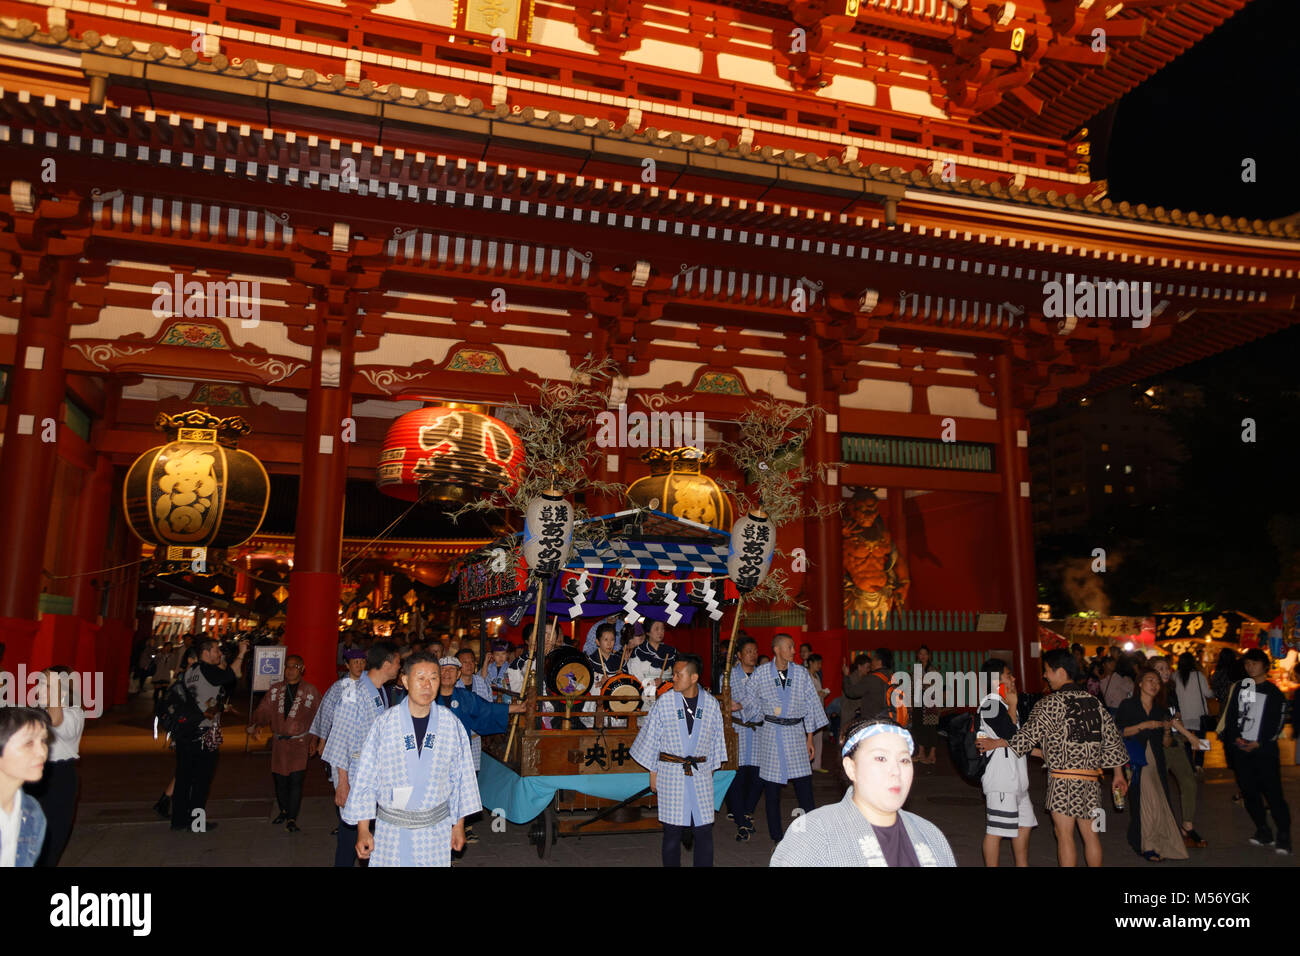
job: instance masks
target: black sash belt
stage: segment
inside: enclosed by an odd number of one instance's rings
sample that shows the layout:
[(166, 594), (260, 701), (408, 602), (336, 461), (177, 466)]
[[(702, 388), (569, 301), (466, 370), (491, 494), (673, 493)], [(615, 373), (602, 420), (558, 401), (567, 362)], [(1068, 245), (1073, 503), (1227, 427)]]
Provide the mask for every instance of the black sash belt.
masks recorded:
[(755, 722), (747, 722), (733, 716), (731, 718), (732, 722), (741, 726), (752, 729), (756, 729), (760, 727), (763, 722), (762, 720)]
[(657, 759), (667, 762), (684, 765), (684, 772), (686, 776), (692, 776), (694, 769), (707, 760), (707, 756), (701, 756), (683, 757), (673, 754), (660, 752)]
[(803, 723), (803, 718), (788, 718), (778, 717), (770, 715), (765, 715), (764, 721), (773, 723), (782, 726), (795, 726)]

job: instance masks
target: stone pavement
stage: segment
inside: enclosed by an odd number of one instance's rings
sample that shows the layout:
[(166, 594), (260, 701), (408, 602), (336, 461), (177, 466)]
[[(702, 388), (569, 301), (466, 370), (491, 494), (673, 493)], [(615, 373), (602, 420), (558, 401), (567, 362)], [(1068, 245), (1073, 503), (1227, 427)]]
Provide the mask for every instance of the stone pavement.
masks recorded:
[[(221, 825), (208, 834), (173, 833), (151, 808), (171, 777), (174, 759), (161, 742), (151, 739), (152, 710), (146, 697), (89, 722), (82, 746), (80, 807), (76, 826), (62, 866), (326, 866), (332, 862), (334, 814), (330, 789), (320, 760), (310, 762), (299, 834), (268, 823), (275, 813), (265, 736), (246, 754), (243, 725), (248, 702), (236, 702), (239, 715), (226, 715), (226, 740), (208, 808), (208, 819)], [(1191, 860), (1149, 864), (1134, 855), (1123, 837), (1129, 816), (1108, 814), (1108, 831), (1102, 835), (1106, 865), (1165, 870), (1198, 866), (1294, 867), (1296, 859), (1246, 844), (1254, 830), (1243, 808), (1230, 800), (1236, 788), (1218, 746), (1208, 756), (1196, 826), (1210, 847), (1191, 851)], [(527, 826), (510, 824), (498, 834), (485, 817), (474, 828), (481, 842), (470, 846), (458, 866), (659, 866), (659, 833), (561, 838), (545, 862), (527, 841)], [(933, 768), (918, 766), (907, 809), (934, 822), (946, 834), (960, 866), (980, 866), (984, 815), (982, 795), (954, 774), (941, 747), (940, 762)], [(715, 864), (721, 866), (766, 866), (774, 846), (765, 833), (762, 802), (755, 817), (761, 832), (747, 843), (737, 843), (724, 811), (715, 824)], [(1031, 759), (1031, 792), (1040, 824), (1030, 839), (1030, 861), (1033, 866), (1055, 866), (1055, 845), (1048, 815), (1041, 809), (1046, 779)], [(1293, 812), (1300, 810), (1300, 767), (1293, 766), (1294, 742), (1282, 741), (1284, 787)], [(834, 774), (815, 774), (814, 787), (818, 806), (837, 801), (844, 793)], [(788, 787), (782, 809), (787, 821), (795, 805)], [(1010, 846), (1004, 846), (1002, 864), (1011, 865)]]

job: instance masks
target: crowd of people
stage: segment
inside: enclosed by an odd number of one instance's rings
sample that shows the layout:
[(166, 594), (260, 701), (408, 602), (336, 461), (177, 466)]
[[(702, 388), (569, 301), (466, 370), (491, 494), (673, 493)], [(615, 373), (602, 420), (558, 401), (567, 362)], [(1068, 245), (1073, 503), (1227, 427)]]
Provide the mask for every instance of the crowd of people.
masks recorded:
[[(724, 800), (739, 842), (757, 835), (754, 815), (762, 799), (774, 866), (832, 865), (953, 866), (953, 851), (937, 826), (904, 809), (916, 765), (934, 765), (942, 718), (936, 707), (907, 707), (895, 692), (893, 652), (883, 646), (842, 663), (842, 694), (831, 702), (814, 647), (779, 633), (766, 649), (742, 632), (727, 680), (731, 710), (721, 708), (721, 674), (711, 690), (701, 685), (703, 661), (669, 644), (663, 621), (626, 628), (611, 620), (592, 625), (582, 646), (594, 674), (608, 678), (638, 661), (669, 683), (641, 720), (630, 756), (649, 772), (663, 831), (662, 863), (677, 867), (689, 834), (694, 866), (713, 864), (714, 776), (726, 760), (724, 726), (730, 721), (738, 738), (738, 767)], [(1290, 816), (1282, 791), (1278, 743), (1287, 700), (1267, 676), (1273, 663), (1263, 650), (1223, 651), (1208, 678), (1193, 654), (1150, 658), (1103, 646), (1091, 660), (1078, 644), (1041, 657), (1046, 694), (1026, 708), (1009, 662), (993, 657), (982, 665), (990, 688), (970, 726), (982, 762), (979, 778), (985, 797), (984, 863), (997, 867), (1005, 839), (1016, 866), (1027, 866), (1030, 837), (1038, 822), (1030, 795), (1030, 758), (1040, 758), (1048, 774), (1045, 809), (1052, 819), (1059, 864), (1077, 865), (1079, 841), (1087, 864), (1098, 867), (1107, 808), (1127, 812), (1126, 839), (1145, 860), (1184, 859), (1208, 843), (1195, 829), (1204, 759), (1214, 733), (1237, 782), (1237, 796), (1256, 828), (1250, 844), (1291, 855)], [(272, 781), (278, 812), (272, 822), (296, 834), (309, 758), (320, 755), (328, 770), (338, 814), (334, 865), (447, 865), (473, 841), (483, 736), (505, 734), (512, 716), (525, 711), (518, 692), (532, 659), (527, 634), (516, 644), (499, 634), (479, 660), (478, 641), (444, 632), (428, 637), (400, 631), (386, 638), (349, 631), (339, 641), (336, 673), (323, 693), (306, 679), (303, 658), (288, 655), (283, 678), (253, 703), (247, 730), (271, 727)], [(175, 777), (154, 808), (178, 831), (207, 834), (219, 825), (205, 814), (222, 738), (221, 719), (242, 679), (253, 643), (279, 643), (283, 634), (265, 630), (217, 638), (188, 634), (138, 651), (133, 689), (155, 696), (155, 713), (175, 752)], [(57, 666), (44, 673), (46, 707), (0, 709), (0, 866), (56, 865), (72, 831), (78, 788), (76, 768), (85, 715), (68, 697)], [(841, 802), (817, 808), (811, 775), (841, 770), (849, 784)], [(568, 641), (552, 623), (539, 638), (539, 658)], [(789, 785), (801, 814), (787, 830), (780, 801)], [(922, 647), (917, 662), (933, 670), (932, 655)], [(830, 746), (839, 748), (839, 761), (824, 767)]]

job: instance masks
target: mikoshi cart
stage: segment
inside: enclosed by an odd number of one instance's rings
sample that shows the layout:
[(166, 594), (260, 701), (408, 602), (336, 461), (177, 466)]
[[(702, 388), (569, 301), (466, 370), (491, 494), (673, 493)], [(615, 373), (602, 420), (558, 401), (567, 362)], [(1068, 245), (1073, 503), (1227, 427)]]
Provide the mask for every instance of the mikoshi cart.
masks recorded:
[[(649, 773), (628, 755), (641, 719), (648, 715), (647, 697), (629, 692), (630, 680), (602, 695), (600, 674), (584, 680), (582, 643), (592, 623), (613, 616), (661, 620), (670, 626), (709, 621), (712, 669), (718, 674), (727, 652), (718, 639), (725, 605), (735, 607), (737, 592), (727, 578), (728, 533), (657, 511), (640, 509), (594, 518), (582, 525), (590, 546), (576, 542), (564, 571), (544, 586), (543, 616), (554, 615), (564, 622), (579, 621), (577, 644), (554, 647), (524, 692), (527, 709), (509, 736), (486, 739), (479, 781), (483, 807), (517, 824), (531, 824), (529, 839), (545, 859), (559, 837), (658, 830), (655, 796), (649, 789)], [(487, 617), (501, 615), (517, 625), (536, 606), (537, 592), (522, 564), (496, 572), (501, 563), (490, 558), (465, 566), (459, 575), (461, 609)], [(735, 774), (737, 748), (728, 687), (718, 699), (723, 712), (727, 752), (723, 769), (714, 774), (714, 806), (718, 809)]]

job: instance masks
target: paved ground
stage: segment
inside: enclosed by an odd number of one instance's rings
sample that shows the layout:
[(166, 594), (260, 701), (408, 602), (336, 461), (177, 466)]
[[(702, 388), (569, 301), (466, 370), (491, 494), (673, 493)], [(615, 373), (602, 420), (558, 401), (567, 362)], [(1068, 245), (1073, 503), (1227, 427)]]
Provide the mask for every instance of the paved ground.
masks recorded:
[[(242, 717), (247, 702), (236, 703), (242, 715), (226, 721), (228, 732), (208, 809), (208, 819), (221, 822), (219, 829), (207, 834), (172, 833), (150, 808), (172, 776), (171, 753), (151, 737), (151, 705), (143, 697), (124, 709), (120, 707), (91, 723), (82, 744), (82, 793), (77, 825), (61, 865), (66, 866), (321, 866), (332, 862), (334, 814), (331, 792), (319, 760), (311, 761), (298, 835), (268, 823), (276, 812), (264, 739), (246, 754)], [(1246, 844), (1254, 830), (1243, 808), (1231, 802), (1235, 787), (1218, 746), (1208, 757), (1196, 825), (1210, 847), (1191, 851), (1191, 860), (1149, 865), (1134, 855), (1123, 838), (1128, 816), (1111, 817), (1112, 828), (1102, 836), (1106, 865), (1168, 870), (1193, 866), (1295, 866), (1295, 860)], [(459, 866), (658, 866), (660, 834), (616, 835), (560, 839), (550, 860), (540, 861), (524, 826), (510, 825), (497, 834), (485, 819), (474, 828), (482, 841), (469, 847)], [(983, 802), (979, 790), (960, 781), (941, 754), (935, 769), (918, 767), (907, 809), (938, 824), (950, 841), (960, 866), (982, 865)], [(747, 843), (735, 843), (732, 825), (721, 815), (715, 828), (716, 865), (765, 866), (774, 847), (763, 828), (759, 803), (760, 834)], [(1030, 860), (1035, 867), (1056, 864), (1049, 817), (1042, 811), (1044, 775), (1033, 771), (1031, 791), (1041, 824), (1031, 839)], [(1284, 787), (1291, 807), (1300, 811), (1300, 767), (1293, 766), (1294, 742), (1282, 741)], [(814, 780), (818, 806), (837, 801), (843, 793), (833, 774), (820, 774)], [(795, 804), (789, 792), (783, 809), (787, 819)], [(1003, 865), (1011, 865), (1009, 845), (1004, 848)]]

